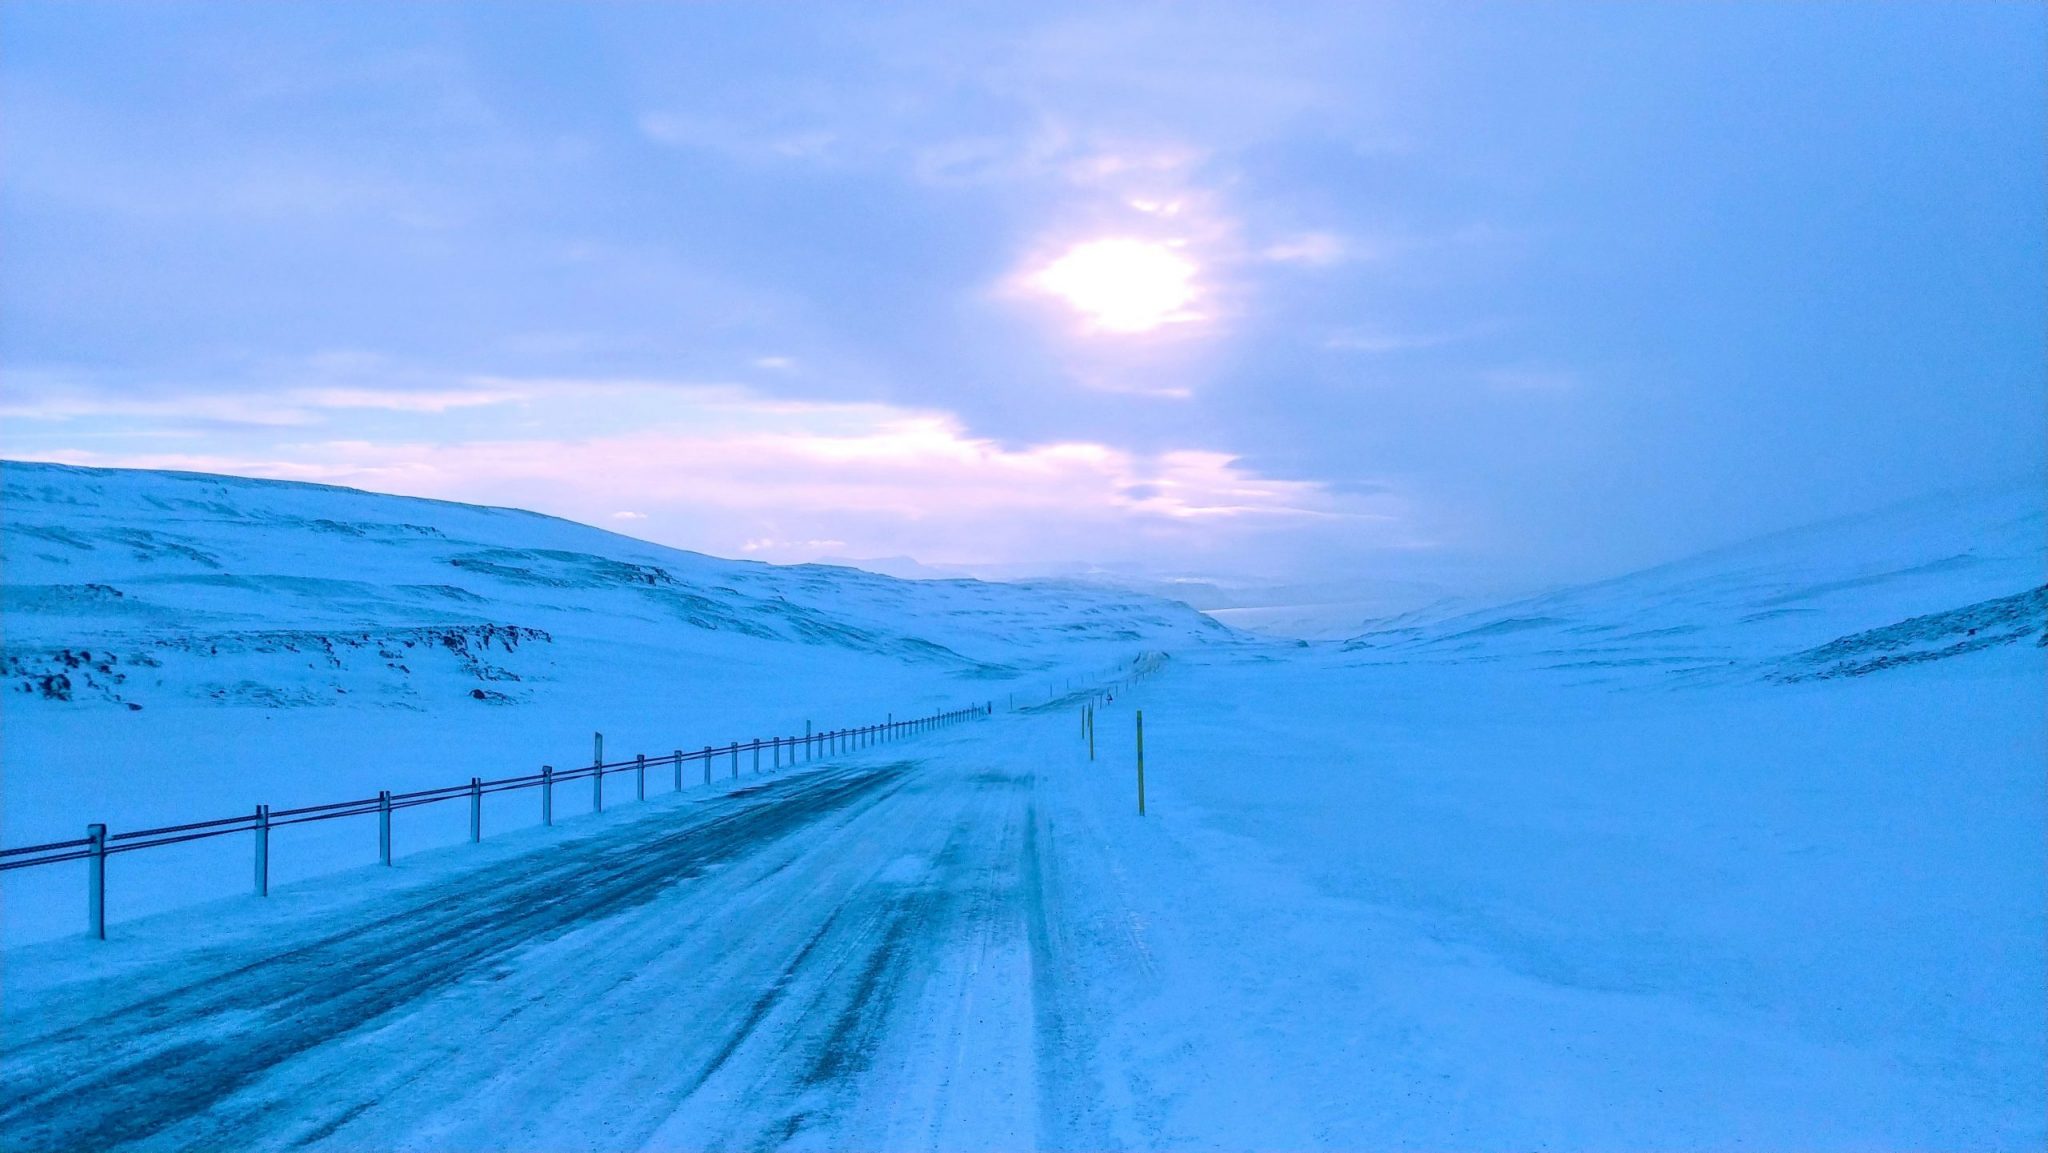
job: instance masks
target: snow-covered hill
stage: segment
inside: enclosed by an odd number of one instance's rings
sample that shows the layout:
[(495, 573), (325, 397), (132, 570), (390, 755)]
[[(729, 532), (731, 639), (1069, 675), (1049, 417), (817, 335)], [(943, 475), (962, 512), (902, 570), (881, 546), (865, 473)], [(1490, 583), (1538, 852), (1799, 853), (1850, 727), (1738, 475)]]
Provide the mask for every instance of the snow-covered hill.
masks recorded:
[(974, 682), (973, 695), (1060, 667), (1113, 663), (1139, 651), (1221, 638), (1227, 631), (1179, 604), (1115, 591), (954, 580), (907, 582), (849, 569), (727, 561), (662, 547), (533, 513), (377, 495), (330, 487), (229, 477), (4, 464), (6, 676), (16, 696), (141, 708), (187, 700), (279, 706), (429, 707), (457, 699), (488, 704), (534, 702), (595, 666), (746, 657), (808, 668), (820, 659), (925, 670), (932, 684)]
[(1639, 680), (1646, 674), (1671, 683), (1761, 677), (1781, 681), (1848, 677), (2012, 646), (2048, 644), (2048, 532), (2039, 485), (1936, 496), (1871, 514), (1784, 532), (1631, 574), (1478, 610), (1458, 605), (1383, 619), (1345, 645), (1367, 659), (1410, 662), (1493, 663), (1558, 672), (1589, 680)]

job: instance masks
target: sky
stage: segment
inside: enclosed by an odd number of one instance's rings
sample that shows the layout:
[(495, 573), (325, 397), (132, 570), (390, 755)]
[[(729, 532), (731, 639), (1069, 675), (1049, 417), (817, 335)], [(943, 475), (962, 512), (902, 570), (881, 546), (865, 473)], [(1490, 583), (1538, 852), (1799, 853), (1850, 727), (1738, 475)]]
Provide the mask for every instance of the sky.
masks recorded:
[(2007, 3), (855, 5), (8, 3), (0, 20), (0, 453), (15, 459), (230, 472), (535, 509), (710, 553), (775, 561), (895, 557), (1009, 574), (1077, 566), (1249, 582), (1420, 581), (1435, 589), (1518, 588), (1605, 575), (1776, 529), (1960, 487), (2041, 475), (2048, 422), (2043, 8)]

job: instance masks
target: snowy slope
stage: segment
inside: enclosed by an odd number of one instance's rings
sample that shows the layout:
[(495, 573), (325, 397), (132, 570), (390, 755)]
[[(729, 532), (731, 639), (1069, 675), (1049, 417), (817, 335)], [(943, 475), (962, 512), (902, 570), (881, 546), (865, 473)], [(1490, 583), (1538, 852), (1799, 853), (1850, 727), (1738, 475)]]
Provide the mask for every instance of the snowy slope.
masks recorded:
[[(268, 480), (4, 463), (1, 755), (6, 765), (0, 844), (17, 845), (77, 837), (90, 820), (125, 830), (419, 788), (588, 763), (599, 731), (610, 759), (874, 722), (973, 703), (1041, 701), (1071, 678), (1124, 664), (1146, 652), (1237, 641), (1232, 631), (1180, 604), (1113, 590), (955, 580), (909, 582), (833, 566), (780, 567), (705, 557), (534, 514)], [(219, 864), (220, 879), (195, 889), (178, 872), (205, 862), (168, 850), (130, 857), (121, 916), (235, 890), (236, 862)], [(34, 877), (7, 874), (7, 938), (76, 930), (72, 879), (40, 897)], [(350, 840), (286, 854), (287, 877), (362, 861), (361, 844)], [(455, 825), (423, 833), (430, 844), (462, 835)]]
[(1905, 664), (1963, 656), (2009, 645), (2040, 643), (2048, 624), (2048, 535), (2040, 486), (2030, 485), (1937, 496), (1882, 511), (1781, 533), (1623, 576), (1481, 609), (1424, 610), (1378, 621), (1344, 647), (1370, 659), (1409, 662), (1493, 663), (1565, 673), (1587, 680), (1639, 680), (1646, 674), (1670, 683), (1762, 677), (1782, 681), (1864, 675)]
[(580, 660), (584, 646), (702, 654), (749, 646), (779, 647), (795, 660), (819, 653), (921, 667), (943, 677), (1002, 683), (1076, 662), (1108, 662), (1144, 648), (1215, 638), (1225, 632), (1177, 604), (1110, 591), (953, 581), (906, 582), (848, 569), (726, 561), (669, 549), (538, 514), (377, 495), (329, 487), (225, 477), (4, 464), (7, 675), (17, 694), (148, 706), (181, 698), (294, 707), (357, 703), (350, 696), (403, 707), (461, 695), (491, 701), (534, 701)]

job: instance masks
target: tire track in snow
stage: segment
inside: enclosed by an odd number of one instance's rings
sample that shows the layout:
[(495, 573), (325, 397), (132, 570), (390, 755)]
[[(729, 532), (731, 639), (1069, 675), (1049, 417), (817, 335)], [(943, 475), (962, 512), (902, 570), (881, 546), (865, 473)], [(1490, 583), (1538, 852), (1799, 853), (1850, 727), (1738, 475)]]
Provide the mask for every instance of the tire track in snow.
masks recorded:
[(778, 979), (772, 1020), (756, 1020), (742, 1040), (749, 1054), (726, 1053), (737, 1067), (715, 1086), (717, 1096), (753, 1101), (751, 1108), (708, 1127), (687, 1115), (646, 1143), (651, 1147), (771, 1149), (794, 1144), (848, 1145), (866, 1117), (855, 1116), (870, 1097), (891, 1095), (890, 1080), (899, 1069), (875, 1070), (882, 1048), (900, 1043), (899, 1028), (942, 953), (957, 946), (964, 910), (975, 892), (973, 878), (990, 852), (990, 812), (975, 810), (976, 793), (953, 788), (937, 798), (925, 834), (944, 832), (938, 844), (911, 842), (874, 865), (834, 911), (816, 949), (809, 949)]
[(1056, 857), (1040, 850), (1041, 815), (1035, 801), (1028, 806), (1024, 822), (1019, 898), (1029, 943), (1034, 1066), (1036, 1075), (1038, 1145), (1050, 1149), (1108, 1148), (1112, 1143), (1100, 1120), (1101, 1101), (1096, 1078), (1091, 1072), (1082, 1024), (1086, 1009), (1076, 1003), (1077, 975), (1071, 971), (1074, 956), (1060, 929), (1065, 915)]
[[(336, 1105), (362, 1095), (378, 1096), (377, 1108), (325, 1140), (332, 1148), (738, 1148), (751, 1143), (799, 1080), (796, 1055), (813, 1029), (834, 1009), (837, 990), (874, 936), (863, 891), (906, 829), (927, 825), (918, 797), (929, 790), (913, 782), (730, 864), (714, 876), (677, 886), (643, 910), (580, 930), (515, 958), (503, 985), (475, 982), (418, 1006), (376, 1037), (327, 1095)], [(450, 1039), (447, 1060), (380, 1094), (361, 1067), (421, 1063), (421, 1038)], [(659, 1137), (662, 1127), (679, 1116), (695, 1125), (688, 1139)], [(306, 1063), (333, 1065), (337, 1054), (323, 1050)], [(509, 999), (523, 1002), (508, 1014), (500, 1007)], [(479, 1031), (476, 1020), (488, 1014), (494, 1023)]]
[(196, 985), (158, 994), (86, 1023), (11, 1042), (0, 1067), (0, 1124), (15, 1149), (109, 1148), (144, 1139), (199, 1115), (284, 1061), (375, 1023), (381, 1017), (457, 982), (518, 949), (634, 909), (678, 882), (783, 838), (848, 806), (877, 803), (913, 765), (903, 762), (872, 769), (798, 778), (730, 795), (710, 818), (648, 834), (642, 825), (549, 848), (404, 896), (398, 910), (274, 956), (244, 964)]

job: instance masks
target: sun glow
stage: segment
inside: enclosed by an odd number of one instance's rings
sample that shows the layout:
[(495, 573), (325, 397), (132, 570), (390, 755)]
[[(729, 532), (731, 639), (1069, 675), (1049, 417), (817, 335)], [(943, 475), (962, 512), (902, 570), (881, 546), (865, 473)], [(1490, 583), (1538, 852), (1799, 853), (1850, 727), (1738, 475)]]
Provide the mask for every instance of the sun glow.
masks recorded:
[(1166, 244), (1133, 239), (1107, 239), (1078, 244), (1032, 278), (1037, 288), (1062, 298), (1091, 319), (1096, 327), (1113, 332), (1133, 333), (1151, 330), (1167, 323), (1191, 319), (1186, 307), (1193, 301), (1195, 265)]

